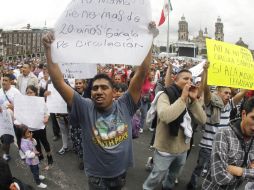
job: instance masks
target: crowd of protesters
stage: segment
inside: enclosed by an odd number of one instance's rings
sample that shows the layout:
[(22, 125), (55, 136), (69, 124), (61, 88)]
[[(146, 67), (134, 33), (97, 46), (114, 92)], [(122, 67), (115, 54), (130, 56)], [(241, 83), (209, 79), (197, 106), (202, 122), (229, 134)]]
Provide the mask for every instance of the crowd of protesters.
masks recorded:
[[(20, 156), (29, 166), (37, 186), (41, 188), (48, 188), (42, 181), (46, 178), (39, 174), (40, 161), (44, 159), (44, 151), (47, 158), (47, 169), (50, 169), (54, 162), (46, 130), (52, 130), (54, 134), (53, 141), (62, 139), (62, 147), (57, 153), (63, 155), (72, 149), (79, 158), (78, 169), (85, 170), (91, 190), (104, 189), (121, 189), (125, 184), (128, 167), (133, 166), (133, 160), (132, 139), (141, 136), (145, 128), (154, 132), (150, 144), (154, 151), (154, 155), (148, 158), (147, 167), (151, 173), (138, 189), (152, 190), (160, 186), (164, 189), (173, 189), (181, 173), (193, 143), (194, 132), (198, 126), (203, 131), (197, 163), (186, 189), (198, 189), (202, 183), (202, 189), (236, 189), (246, 180), (253, 180), (254, 176), (253, 162), (254, 154), (253, 138), (254, 134), (254, 103), (252, 91), (233, 89), (225, 86), (209, 87), (207, 83), (207, 71), (209, 64), (205, 64), (203, 74), (195, 78), (189, 70), (200, 62), (179, 59), (153, 56), (151, 50), (141, 65), (137, 67), (132, 66), (107, 64), (97, 66), (98, 74), (92, 79), (63, 79), (62, 74), (57, 64), (53, 64), (51, 56), (51, 44), (53, 40), (52, 34), (48, 34), (43, 38), (46, 54), (46, 61), (36, 58), (13, 61), (0, 61), (1, 86), (0, 91), (0, 114), (7, 113), (13, 123), (16, 138), (9, 134), (1, 134), (2, 159), (0, 164), (4, 165), (6, 175), (0, 170), (0, 189), (33, 189), (12, 176), (6, 164), (11, 158), (9, 150), (15, 138)], [(44, 118), (37, 118), (43, 120), (44, 126), (38, 131), (17, 121), (14, 116), (14, 95), (19, 94), (44, 97), (46, 102), (50, 92), (46, 87), (52, 82), (67, 103), (70, 114), (49, 113), (45, 105)], [(49, 117), (52, 122), (52, 129), (47, 128)], [(251, 182), (246, 185), (246, 189), (251, 189), (253, 184)]]

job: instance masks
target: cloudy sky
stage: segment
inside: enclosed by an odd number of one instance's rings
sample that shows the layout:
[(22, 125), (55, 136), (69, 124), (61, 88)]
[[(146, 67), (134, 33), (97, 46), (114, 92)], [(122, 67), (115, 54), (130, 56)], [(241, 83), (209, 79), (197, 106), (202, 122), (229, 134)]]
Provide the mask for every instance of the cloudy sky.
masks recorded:
[[(183, 14), (189, 24), (189, 38), (197, 36), (200, 29), (208, 28), (208, 33), (210, 37), (214, 38), (215, 27), (214, 26), (218, 16), (220, 16), (224, 25), (225, 41), (235, 43), (241, 36), (245, 43), (249, 44), (250, 48), (254, 50), (254, 38), (252, 37), (254, 33), (254, 17), (252, 12), (254, 5), (254, 0), (171, 0), (173, 10), (170, 14), (170, 41), (177, 41), (178, 22)], [(46, 21), (47, 27), (52, 27), (61, 13), (70, 1), (71, 0), (1, 0), (0, 13), (0, 28), (7, 29), (20, 28), (24, 26), (28, 23), (30, 23), (32, 27), (43, 27)], [(151, 0), (152, 6), (152, 12), (154, 20), (158, 22), (163, 4), (164, 0)], [(166, 23), (160, 27), (160, 35), (156, 41), (159, 44), (165, 45), (166, 39), (166, 34), (167, 28)]]

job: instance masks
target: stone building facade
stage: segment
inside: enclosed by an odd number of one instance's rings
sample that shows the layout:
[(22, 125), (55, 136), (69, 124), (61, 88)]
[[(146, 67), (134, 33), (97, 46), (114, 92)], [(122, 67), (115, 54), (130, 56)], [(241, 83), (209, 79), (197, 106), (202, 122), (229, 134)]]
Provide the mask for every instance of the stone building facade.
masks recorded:
[(220, 16), (219, 18), (218, 16), (217, 21), (215, 24), (215, 40), (222, 41), (224, 41), (224, 33), (223, 28), (224, 26), (222, 22)]
[[(206, 38), (212, 38), (208, 35), (208, 31), (206, 27), (204, 30), (200, 29), (198, 35), (198, 36), (192, 38), (194, 39), (189, 39), (188, 23), (185, 18), (186, 17), (182, 16), (180, 22), (179, 20), (178, 39), (179, 42), (183, 41), (193, 43), (196, 45), (193, 47), (198, 49), (196, 53), (197, 53), (197, 55), (205, 57), (207, 53), (206, 46)], [(220, 17), (218, 17), (216, 22), (215, 25), (215, 34), (214, 38), (217, 40), (222, 41), (224, 41), (224, 30), (223, 32), (224, 26)]]
[(186, 21), (184, 16), (182, 16), (180, 21), (179, 22), (178, 37), (178, 41), (188, 41), (189, 39), (188, 24), (188, 22)]
[[(44, 50), (42, 42), (42, 38), (43, 34), (48, 29), (44, 28), (40, 29), (33, 28), (32, 29), (28, 23), (27, 27), (21, 29), (13, 30), (2, 30), (2, 42), (3, 50), (2, 54), (4, 58), (5, 59), (9, 60), (14, 59), (22, 59), (28, 57), (40, 57), (44, 55)], [(1, 41), (1, 36), (0, 39)]]

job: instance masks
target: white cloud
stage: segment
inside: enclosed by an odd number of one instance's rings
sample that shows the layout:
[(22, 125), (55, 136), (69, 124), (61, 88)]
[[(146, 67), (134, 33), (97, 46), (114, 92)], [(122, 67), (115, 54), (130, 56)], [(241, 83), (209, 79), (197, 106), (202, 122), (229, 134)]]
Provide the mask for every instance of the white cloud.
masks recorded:
[[(190, 36), (196, 36), (200, 28), (204, 29), (206, 27), (208, 28), (208, 32), (211, 37), (214, 37), (214, 26), (218, 16), (220, 16), (224, 25), (225, 41), (235, 43), (241, 36), (245, 43), (249, 44), (250, 48), (254, 49), (254, 43), (253, 39), (254, 27), (252, 26), (254, 22), (254, 18), (252, 15), (252, 10), (254, 6), (254, 0), (175, 0), (171, 0), (173, 11), (171, 12), (169, 17), (170, 21), (170, 41), (175, 41), (177, 38), (178, 23), (182, 15), (184, 15), (189, 24), (189, 28)], [(29, 22), (33, 27), (44, 26), (45, 20), (47, 21), (47, 26), (52, 27), (55, 21), (70, 1), (71, 0), (1, 0), (0, 21), (0, 28), (8, 29), (13, 28), (18, 28), (26, 26)], [(158, 22), (163, 4), (164, 0), (151, 0), (154, 20)], [(161, 41), (166, 42), (166, 35), (167, 27), (166, 24), (160, 28), (160, 35), (156, 41)]]

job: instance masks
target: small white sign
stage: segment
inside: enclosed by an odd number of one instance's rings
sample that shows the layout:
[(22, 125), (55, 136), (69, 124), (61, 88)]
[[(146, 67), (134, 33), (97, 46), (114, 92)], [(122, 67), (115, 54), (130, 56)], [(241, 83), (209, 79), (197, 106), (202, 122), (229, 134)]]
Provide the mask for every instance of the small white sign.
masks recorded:
[(46, 106), (45, 101), (43, 97), (30, 96), (24, 95), (16, 95), (14, 98), (14, 116), (15, 118), (18, 122), (23, 124), (30, 128), (35, 129), (43, 129), (45, 126), (43, 122), (46, 110)]
[(56, 23), (54, 28), (55, 40), (52, 46), (52, 52), (53, 62), (58, 63), (89, 63), (96, 64), (98, 63), (113, 64), (140, 65), (142, 63), (149, 51), (152, 43), (153, 38), (148, 29), (148, 25), (152, 20), (150, 0), (72, 0)]
[(206, 62), (205, 60), (201, 62), (195, 66), (189, 69), (189, 71), (191, 71), (193, 77), (197, 77), (201, 75), (203, 71), (203, 68)]
[(47, 95), (47, 100), (46, 102), (48, 110), (51, 113), (67, 113), (67, 105), (63, 98), (61, 96), (58, 92), (54, 87), (53, 84), (49, 84), (48, 87), (48, 91), (52, 92), (51, 93), (48, 97)]
[(86, 79), (93, 78), (97, 73), (97, 65), (93, 64), (74, 63), (73, 63), (62, 63), (58, 65), (60, 65), (60, 68), (63, 74), (65, 79)]

